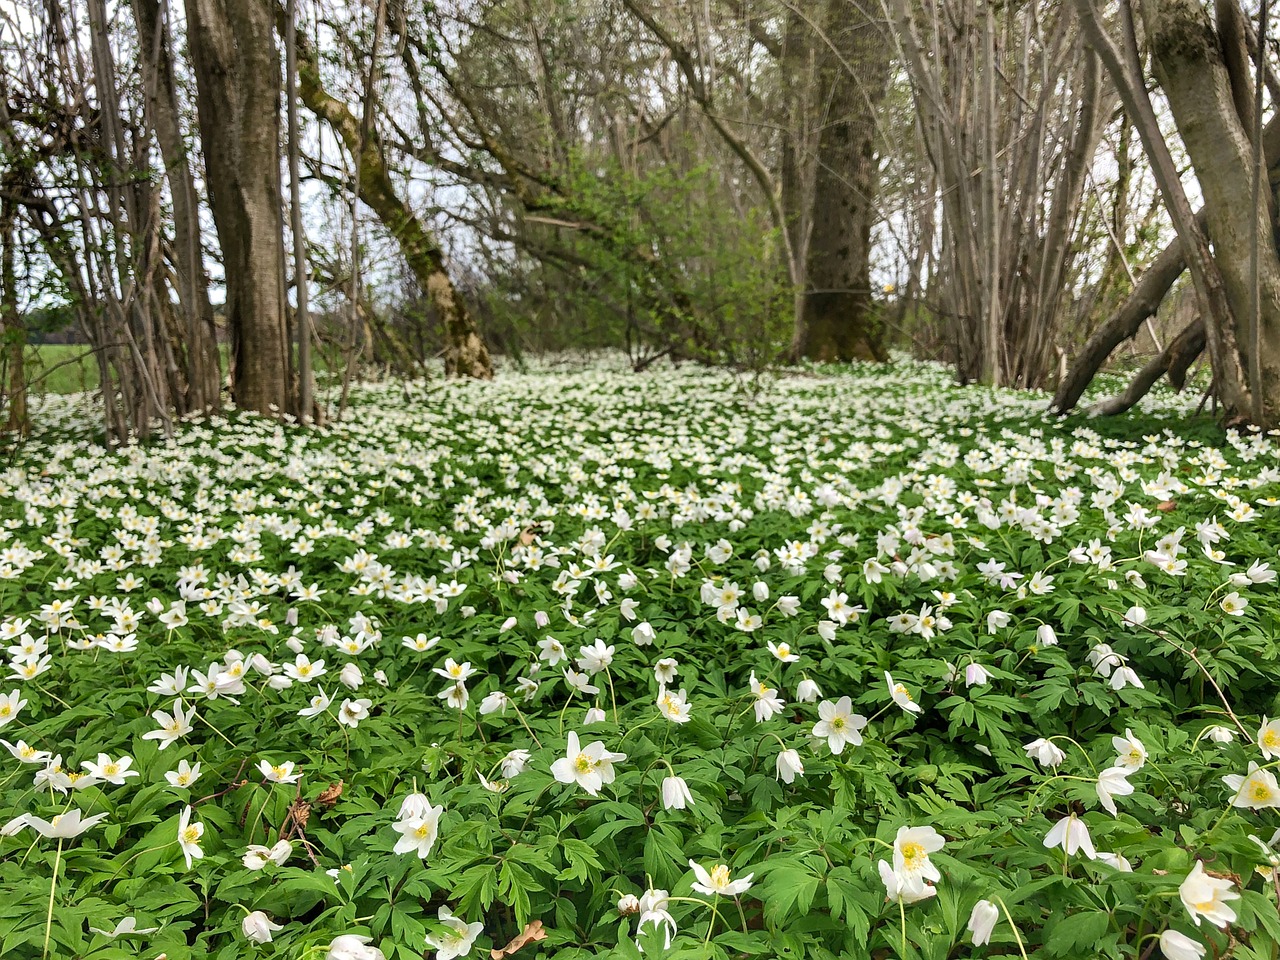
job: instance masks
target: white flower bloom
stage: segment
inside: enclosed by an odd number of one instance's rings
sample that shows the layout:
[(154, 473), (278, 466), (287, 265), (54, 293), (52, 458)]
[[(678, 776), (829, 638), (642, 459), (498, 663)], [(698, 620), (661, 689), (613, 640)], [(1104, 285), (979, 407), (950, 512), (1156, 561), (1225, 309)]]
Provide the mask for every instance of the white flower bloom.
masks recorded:
[(737, 896), (747, 891), (750, 887), (754, 874), (749, 874), (737, 880), (731, 880), (729, 866), (717, 863), (710, 871), (690, 859), (689, 864), (697, 880), (692, 886), (693, 890), (708, 895)]
[(257, 943), (272, 943), (274, 932), (281, 930), (284, 926), (274, 923), (263, 911), (254, 911), (247, 914), (242, 922), (242, 932), (247, 939)]
[(987, 944), (999, 918), (999, 908), (992, 902), (985, 900), (979, 900), (975, 905), (971, 913), (967, 926), (973, 945), (978, 946)]
[(776, 774), (777, 778), (788, 784), (794, 783), (796, 776), (804, 774), (804, 768), (799, 753), (793, 749), (785, 749), (779, 753), (776, 762)]
[(612, 764), (625, 760), (627, 755), (609, 752), (600, 740), (581, 748), (577, 733), (571, 731), (567, 738), (566, 756), (551, 764), (551, 771), (556, 781), (567, 784), (575, 783), (592, 796), (596, 796), (603, 785), (613, 782), (615, 775)]
[(1162, 955), (1169, 960), (1201, 960), (1206, 952), (1206, 947), (1176, 930), (1166, 929), (1159, 935), (1159, 943)]
[(1086, 825), (1073, 813), (1053, 826), (1044, 839), (1044, 846), (1048, 848), (1059, 847), (1070, 857), (1081, 851), (1090, 859), (1096, 859), (1097, 855)]
[(1145, 763), (1148, 755), (1145, 746), (1132, 734), (1131, 730), (1126, 729), (1124, 737), (1112, 737), (1112, 744), (1117, 753), (1116, 765), (1125, 768), (1129, 773), (1141, 769)]
[(444, 927), (444, 931), (426, 936), (426, 944), (436, 950), (435, 960), (452, 960), (469, 954), (475, 941), (483, 930), (483, 923), (478, 921), (468, 924), (460, 918), (454, 917), (450, 909), (442, 904), (438, 911), (438, 917)]
[(812, 733), (814, 737), (827, 740), (829, 748), (834, 755), (841, 755), (847, 743), (859, 747), (863, 742), (861, 732), (867, 725), (868, 719), (861, 715), (852, 714), (852, 699), (846, 696), (836, 702), (824, 701), (819, 706), (820, 721), (813, 727)]
[(692, 795), (684, 779), (677, 776), (669, 776), (663, 779), (661, 790), (663, 807), (667, 810), (682, 810), (694, 803)]
[(425, 801), (425, 797), (411, 794), (402, 805), (399, 819), (392, 828), (401, 834), (395, 845), (393, 852), (397, 854), (414, 853), (423, 860), (427, 857), (435, 843), (438, 836), (439, 819), (443, 812), (443, 806), (433, 806)]
[(1222, 929), (1237, 919), (1237, 915), (1227, 902), (1240, 899), (1240, 894), (1234, 890), (1231, 880), (1211, 876), (1206, 873), (1202, 862), (1198, 861), (1179, 887), (1180, 899), (1197, 926), (1205, 919)]
[(889, 672), (885, 671), (884, 675), (893, 702), (906, 712), (918, 714), (922, 712), (920, 705), (914, 701), (908, 689), (902, 684), (895, 681)]

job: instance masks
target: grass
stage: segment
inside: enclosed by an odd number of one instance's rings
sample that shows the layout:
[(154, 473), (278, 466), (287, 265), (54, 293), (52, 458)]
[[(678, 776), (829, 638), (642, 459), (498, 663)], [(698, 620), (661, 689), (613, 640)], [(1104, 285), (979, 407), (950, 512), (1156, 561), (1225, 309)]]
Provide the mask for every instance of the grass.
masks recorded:
[[(91, 347), (79, 344), (28, 345), (25, 358), (27, 382), (32, 393), (63, 395), (96, 390), (100, 379), (98, 366)], [(224, 374), (228, 363), (228, 345), (220, 344), (219, 351)], [(327, 368), (323, 357), (317, 353), (315, 357), (315, 368), (318, 372)]]
[(67, 394), (97, 389), (99, 382), (99, 370), (91, 349), (87, 345), (73, 344), (45, 344), (41, 345), (28, 345), (25, 359), (28, 384), (33, 393)]

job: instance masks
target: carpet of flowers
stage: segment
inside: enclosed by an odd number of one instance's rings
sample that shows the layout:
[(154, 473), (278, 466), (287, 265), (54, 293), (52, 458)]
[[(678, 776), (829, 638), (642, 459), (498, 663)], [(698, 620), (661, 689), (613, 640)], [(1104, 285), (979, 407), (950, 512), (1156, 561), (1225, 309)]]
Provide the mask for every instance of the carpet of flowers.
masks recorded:
[(751, 393), (730, 375), (692, 369), (633, 375), (611, 360), (504, 372), (495, 382), (363, 386), (340, 424), (312, 431), (239, 415), (183, 424), (173, 438), (108, 452), (79, 400), (46, 400), (40, 432), (0, 472), (0, 646), (7, 649), (0, 715), (0, 956), (99, 958), (275, 957), (352, 960), (466, 956), (863, 958), (1064, 957), (1274, 958), (1280, 938), (1280, 719), (1276, 571), (1280, 529), (1280, 449), (1275, 438), (1182, 427), (1196, 398), (1154, 398), (1140, 418), (1112, 424), (1046, 416), (1043, 396), (950, 387), (943, 370), (918, 364), (777, 377)]

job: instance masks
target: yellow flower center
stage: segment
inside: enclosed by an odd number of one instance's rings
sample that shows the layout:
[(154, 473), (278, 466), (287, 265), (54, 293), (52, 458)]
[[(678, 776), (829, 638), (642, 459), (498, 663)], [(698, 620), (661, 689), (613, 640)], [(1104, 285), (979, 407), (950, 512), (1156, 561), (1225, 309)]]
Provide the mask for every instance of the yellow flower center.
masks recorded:
[(590, 756), (584, 753), (580, 753), (577, 757), (574, 764), (576, 771), (580, 774), (585, 774), (591, 771), (593, 766), (593, 762)]
[(200, 839), (202, 832), (197, 825), (188, 825), (183, 832), (183, 841), (190, 844), (195, 843)]
[(909, 842), (902, 845), (900, 849), (906, 865), (908, 869), (914, 869), (920, 861), (927, 858), (927, 854), (921, 844), (914, 842)]
[(1250, 791), (1251, 799), (1255, 802), (1262, 803), (1271, 799), (1271, 790), (1267, 785), (1261, 782), (1255, 782), (1252, 786)]
[(846, 724), (846, 719), (842, 716), (837, 716), (830, 721), (831, 728), (836, 731), (844, 731)]
[(417, 839), (421, 840), (429, 837), (432, 833), (432, 827), (430, 823), (424, 823), (415, 829), (414, 834)]

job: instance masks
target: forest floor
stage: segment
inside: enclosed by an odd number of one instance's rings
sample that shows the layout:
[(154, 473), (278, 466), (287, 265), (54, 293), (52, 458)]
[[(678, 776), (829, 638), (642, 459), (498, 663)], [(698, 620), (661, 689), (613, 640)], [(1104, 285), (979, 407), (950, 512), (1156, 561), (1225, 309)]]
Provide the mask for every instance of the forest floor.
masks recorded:
[(1280, 931), (1274, 899), (1280, 741), (1276, 581), (1280, 480), (1275, 439), (1223, 434), (1184, 397), (1158, 393), (1131, 419), (1051, 418), (1045, 395), (953, 387), (946, 369), (912, 362), (744, 382), (700, 367), (632, 374), (616, 359), (504, 370), (495, 381), (361, 385), (346, 418), (320, 432), (234, 414), (181, 425), (177, 435), (110, 452), (98, 443), (96, 409), (79, 396), (38, 398), (35, 433), (0, 476), (0, 633), (10, 657), (0, 719), (0, 955), (99, 958), (280, 956), (359, 960), (486, 955), (585, 957), (948, 957), (974, 949), (1030, 957), (1137, 957), (1159, 936), (1165, 956), (1267, 956)]

